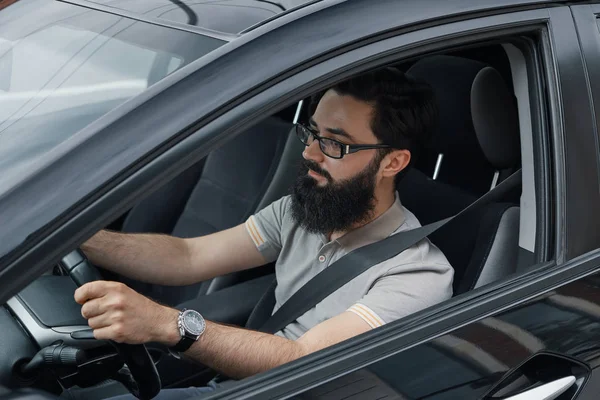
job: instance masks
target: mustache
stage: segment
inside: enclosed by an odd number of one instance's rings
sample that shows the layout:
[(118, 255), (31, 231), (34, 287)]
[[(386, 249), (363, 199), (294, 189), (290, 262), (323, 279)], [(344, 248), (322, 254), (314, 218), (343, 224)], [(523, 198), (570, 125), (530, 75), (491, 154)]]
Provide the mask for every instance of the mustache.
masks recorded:
[(302, 166), (307, 169), (309, 169), (323, 176), (329, 181), (331, 182), (333, 179), (329, 173), (325, 170), (320, 167), (317, 163), (311, 160), (304, 160)]

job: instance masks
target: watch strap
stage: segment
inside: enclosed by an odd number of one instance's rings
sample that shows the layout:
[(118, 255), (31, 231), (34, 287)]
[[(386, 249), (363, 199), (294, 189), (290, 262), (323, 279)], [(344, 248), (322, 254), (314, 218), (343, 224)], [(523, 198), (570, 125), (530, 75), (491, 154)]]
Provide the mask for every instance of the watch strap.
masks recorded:
[(187, 351), (196, 340), (196, 339), (189, 337), (185, 334), (176, 345), (171, 348), (173, 351), (178, 352), (183, 352)]

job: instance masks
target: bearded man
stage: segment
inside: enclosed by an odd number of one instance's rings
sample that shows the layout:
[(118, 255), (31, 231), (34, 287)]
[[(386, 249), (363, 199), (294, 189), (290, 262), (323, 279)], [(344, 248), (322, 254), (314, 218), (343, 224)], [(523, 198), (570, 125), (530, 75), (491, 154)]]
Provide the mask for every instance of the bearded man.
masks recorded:
[[(309, 280), (350, 251), (420, 225), (416, 217), (401, 204), (396, 185), (414, 159), (417, 151), (430, 135), (436, 121), (437, 112), (432, 88), (392, 68), (384, 68), (347, 80), (316, 96), (309, 123), (296, 125), (296, 133), (305, 146), (303, 153), (304, 162), (290, 195), (274, 202), (237, 227), (206, 236), (188, 239), (152, 234), (125, 234), (101, 231), (81, 247), (94, 264), (136, 280), (163, 285), (187, 285), (276, 261), (275, 311)], [(206, 321), (195, 310), (180, 311), (154, 302), (120, 283), (99, 281), (86, 284), (76, 291), (75, 298), (97, 339), (109, 339), (130, 344), (160, 342), (232, 378), (242, 378), (270, 369), (370, 330), (447, 299), (452, 295), (453, 269), (440, 250), (426, 239), (395, 256), (372, 267), (340, 288), (279, 332), (273, 335)], [(157, 399), (181, 398), (186, 395), (192, 396), (211, 388), (164, 389)], [(183, 318), (187, 319), (190, 332), (181, 332), (177, 322)]]

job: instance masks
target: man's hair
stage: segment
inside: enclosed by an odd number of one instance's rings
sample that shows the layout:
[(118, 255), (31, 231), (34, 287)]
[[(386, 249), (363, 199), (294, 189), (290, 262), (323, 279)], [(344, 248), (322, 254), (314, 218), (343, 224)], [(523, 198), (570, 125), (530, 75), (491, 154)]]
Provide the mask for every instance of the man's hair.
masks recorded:
[[(339, 95), (347, 95), (374, 106), (374, 111), (370, 125), (374, 134), (381, 143), (389, 145), (394, 149), (380, 149), (376, 161), (381, 162), (382, 158), (395, 149), (405, 149), (411, 151), (411, 161), (409, 166), (417, 159), (420, 152), (429, 142), (433, 131), (437, 126), (438, 111), (433, 90), (429, 85), (422, 81), (414, 79), (395, 68), (387, 67), (360, 75), (339, 83), (331, 88)], [(319, 100), (325, 92), (324, 91), (314, 95), (311, 99), (310, 115), (314, 114)], [(397, 185), (409, 168), (408, 167), (394, 177)]]

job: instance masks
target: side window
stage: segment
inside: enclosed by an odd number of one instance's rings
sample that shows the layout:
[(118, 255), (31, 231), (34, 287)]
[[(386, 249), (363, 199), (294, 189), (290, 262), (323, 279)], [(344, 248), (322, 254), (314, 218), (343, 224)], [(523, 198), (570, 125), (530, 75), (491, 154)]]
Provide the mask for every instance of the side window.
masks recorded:
[[(536, 49), (521, 37), (507, 37), (494, 43), (458, 48), (397, 63), (392, 66), (429, 83), (436, 92), (440, 114), (440, 125), (429, 147), (424, 150), (414, 167), (413, 175), (407, 175), (399, 190), (403, 204), (425, 224), (451, 215), (504, 181), (518, 170), (522, 170), (522, 183), (472, 221), (463, 221), (459, 230), (442, 231), (431, 237), (432, 242), (442, 249), (456, 270), (455, 296), (526, 270), (539, 262), (541, 256), (536, 254), (537, 228), (544, 215), (540, 214), (540, 197), (535, 195), (542, 178), (536, 174), (540, 141), (538, 135), (546, 135), (534, 121), (533, 115), (545, 106), (542, 99), (532, 97), (543, 74), (535, 68)], [(483, 395), (516, 360), (506, 358), (496, 344), (504, 339), (514, 355), (519, 354), (522, 345), (533, 352), (543, 349), (543, 330), (542, 326), (529, 330), (541, 334), (538, 338), (518, 326), (533, 318), (517, 309), (496, 318), (490, 318), (389, 357), (301, 394), (294, 398), (328, 400), (348, 398), (364, 399), (377, 398), (404, 399), (425, 398), (440, 399), (473, 398)], [(541, 304), (533, 314), (547, 315), (549, 311)], [(482, 348), (474, 344), (484, 342), (483, 337), (489, 341), (489, 346)], [(475, 264), (482, 275), (472, 275)], [(494, 233), (488, 231), (493, 225)]]
[[(456, 214), (519, 171), (523, 170), (523, 181), (516, 184), (498, 201), (474, 215), (435, 234), (430, 239), (447, 257), (454, 269), (454, 294), (458, 295), (526, 270), (538, 262), (536, 253), (537, 225), (544, 217), (538, 214), (534, 168), (534, 136), (540, 134), (532, 124), (529, 93), (528, 50), (518, 36), (498, 42), (449, 49), (442, 53), (399, 61), (389, 65), (428, 83), (435, 91), (439, 110), (439, 125), (427, 147), (422, 149), (411, 170), (397, 188), (403, 205), (416, 216), (423, 225), (438, 221)], [(293, 104), (278, 115), (266, 118), (214, 151), (206, 160), (164, 187), (133, 209), (125, 225), (121, 226), (124, 220), (115, 221), (111, 228), (129, 231), (153, 231), (190, 236), (207, 234), (242, 223), (245, 218), (286, 194), (286, 189), (292, 184), (303, 147), (290, 131), (293, 122), (307, 123), (312, 114), (310, 99), (306, 98), (296, 108)], [(171, 209), (172, 213), (163, 213), (164, 219), (147, 225), (147, 209)], [(171, 292), (168, 302), (187, 299), (184, 291), (166, 288), (161, 293)], [(244, 160), (245, 170), (233, 173), (228, 164), (231, 159)], [(237, 198), (250, 198), (252, 202), (241, 204)], [(214, 181), (225, 188), (225, 192), (216, 189)], [(208, 210), (194, 213), (190, 210)]]
[[(516, 173), (522, 170), (522, 183), (515, 184), (507, 194), (495, 204), (486, 207), (477, 214), (445, 228), (431, 236), (430, 240), (442, 250), (455, 270), (454, 294), (457, 295), (525, 270), (540, 261), (541, 255), (536, 255), (537, 226), (544, 217), (538, 214), (536, 191), (534, 144), (538, 145), (535, 135), (541, 134), (532, 123), (530, 89), (532, 84), (527, 67), (527, 50), (517, 38), (507, 38), (504, 42), (452, 49), (440, 54), (423, 56), (389, 65), (429, 84), (435, 92), (439, 111), (439, 123), (429, 143), (417, 153), (412, 169), (398, 185), (398, 191), (403, 205), (417, 216), (422, 226), (454, 215)], [(312, 110), (304, 110), (302, 120), (307, 123)]]
[[(415, 197), (413, 188), (408, 184), (400, 189), (404, 204), (415, 213), (420, 214), (421, 223), (427, 223), (444, 218), (459, 211), (457, 205), (468, 201), (467, 197), (478, 198), (520, 170), (523, 176), (522, 183), (508, 195), (479, 215), (477, 223), (464, 218), (461, 224), (463, 235), (473, 235), (472, 246), (450, 237), (449, 232), (441, 232), (431, 238), (445, 253), (455, 268), (455, 295), (524, 270), (536, 263), (535, 251), (536, 229), (538, 218), (535, 193), (536, 185), (534, 174), (534, 131), (531, 117), (528, 74), (524, 49), (515, 37), (502, 43), (455, 49), (442, 55), (428, 56), (400, 65), (409, 74), (424, 80), (434, 87), (438, 101), (440, 121), (429, 148), (425, 148), (415, 167), (437, 185), (430, 185), (433, 191)], [(482, 241), (488, 242), (489, 250), (486, 258), (478, 259), (484, 245)], [(481, 269), (481, 275), (469, 282), (475, 265)]]

